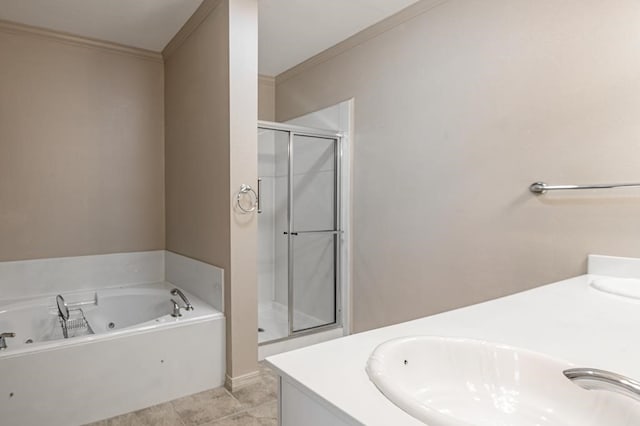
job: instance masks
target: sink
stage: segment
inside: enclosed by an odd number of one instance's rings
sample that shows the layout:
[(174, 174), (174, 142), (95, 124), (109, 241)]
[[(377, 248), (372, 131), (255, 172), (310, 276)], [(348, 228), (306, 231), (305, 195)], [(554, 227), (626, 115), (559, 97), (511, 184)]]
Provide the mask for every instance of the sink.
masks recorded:
[(416, 336), (390, 340), (377, 347), (370, 356), (366, 368), (369, 378), (388, 399), (404, 411), (430, 426), (508, 426), (615, 425), (640, 425), (640, 403), (612, 392), (599, 390), (586, 390), (566, 378), (563, 371), (576, 366), (566, 362), (526, 350), (479, 340), (425, 336)]
[(611, 277), (601, 277), (594, 279), (590, 282), (590, 286), (597, 290), (619, 296), (635, 299), (640, 299), (640, 280), (636, 279)]

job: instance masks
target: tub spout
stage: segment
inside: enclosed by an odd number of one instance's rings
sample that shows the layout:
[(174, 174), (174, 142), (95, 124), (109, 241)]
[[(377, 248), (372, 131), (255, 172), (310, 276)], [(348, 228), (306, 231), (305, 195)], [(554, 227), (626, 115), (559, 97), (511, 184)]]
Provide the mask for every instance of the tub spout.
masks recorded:
[(185, 310), (190, 311), (194, 309), (188, 299), (182, 291), (176, 288), (173, 288), (170, 293), (175, 296), (176, 295), (180, 297), (185, 304)]
[(566, 377), (581, 387), (590, 390), (595, 389), (615, 392), (627, 396), (640, 402), (640, 382), (624, 376), (609, 371), (587, 368), (575, 368), (566, 370), (563, 372)]
[(11, 338), (15, 337), (15, 333), (11, 332), (0, 333), (0, 350), (2, 350), (7, 349), (6, 338)]

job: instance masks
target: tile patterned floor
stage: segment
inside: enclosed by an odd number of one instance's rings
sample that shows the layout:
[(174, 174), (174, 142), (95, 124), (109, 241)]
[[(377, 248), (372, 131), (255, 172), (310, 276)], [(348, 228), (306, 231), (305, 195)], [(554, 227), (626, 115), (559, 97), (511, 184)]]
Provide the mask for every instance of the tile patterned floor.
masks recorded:
[(260, 377), (255, 383), (240, 389), (232, 393), (223, 388), (219, 388), (199, 393), (141, 410), (91, 424), (86, 426), (277, 426), (277, 378), (266, 366), (260, 364)]

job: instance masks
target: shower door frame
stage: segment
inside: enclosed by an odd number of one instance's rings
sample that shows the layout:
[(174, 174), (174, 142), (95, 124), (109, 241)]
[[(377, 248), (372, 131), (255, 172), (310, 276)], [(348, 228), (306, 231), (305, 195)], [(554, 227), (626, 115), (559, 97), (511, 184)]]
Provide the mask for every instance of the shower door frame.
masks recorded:
[[(342, 267), (341, 263), (342, 253), (342, 201), (341, 185), (342, 175), (342, 159), (343, 153), (342, 148), (343, 134), (340, 132), (259, 120), (256, 125), (258, 129), (287, 132), (288, 136), (287, 163), (288, 163), (287, 180), (287, 245), (288, 249), (287, 258), (288, 292), (287, 297), (288, 335), (284, 337), (261, 342), (259, 346), (288, 340), (297, 337), (343, 327), (342, 291)], [(334, 140), (335, 147), (334, 164), (334, 231), (326, 231), (334, 233), (334, 312), (335, 322), (306, 329), (294, 330), (294, 311), (293, 306), (294, 284), (293, 261), (293, 219), (294, 206), (293, 197), (293, 165), (294, 151), (293, 146), (295, 136), (312, 137), (327, 140)]]

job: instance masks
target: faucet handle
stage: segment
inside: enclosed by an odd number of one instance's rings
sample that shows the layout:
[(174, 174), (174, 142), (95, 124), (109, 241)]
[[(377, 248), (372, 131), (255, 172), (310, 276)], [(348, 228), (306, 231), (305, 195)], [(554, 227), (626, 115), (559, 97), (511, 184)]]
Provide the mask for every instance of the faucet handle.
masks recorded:
[(11, 332), (5, 332), (0, 334), (0, 338), (14, 338), (16, 334), (17, 333)]
[(175, 318), (183, 316), (182, 315), (180, 311), (181, 307), (174, 299), (170, 299), (170, 303), (171, 302), (173, 306), (173, 310), (171, 314), (171, 316)]

